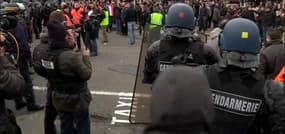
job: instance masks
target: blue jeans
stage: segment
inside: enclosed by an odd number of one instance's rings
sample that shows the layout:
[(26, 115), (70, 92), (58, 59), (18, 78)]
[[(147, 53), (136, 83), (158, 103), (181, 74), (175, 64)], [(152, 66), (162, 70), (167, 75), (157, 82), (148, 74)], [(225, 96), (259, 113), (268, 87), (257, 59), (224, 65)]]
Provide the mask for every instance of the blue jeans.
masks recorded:
[(121, 20), (122, 19), (118, 18), (116, 20), (116, 31), (121, 33), (122, 32), (121, 27), (122, 23), (121, 25)]
[(97, 43), (96, 39), (90, 39), (90, 50), (93, 54), (94, 53), (98, 54)]
[(61, 121), (61, 134), (90, 134), (90, 125), (89, 112), (87, 111), (83, 111), (85, 112), (59, 112), (59, 116)]
[(131, 44), (134, 44), (135, 42), (135, 26), (136, 22), (134, 21), (130, 22), (128, 22), (128, 34), (130, 41)]

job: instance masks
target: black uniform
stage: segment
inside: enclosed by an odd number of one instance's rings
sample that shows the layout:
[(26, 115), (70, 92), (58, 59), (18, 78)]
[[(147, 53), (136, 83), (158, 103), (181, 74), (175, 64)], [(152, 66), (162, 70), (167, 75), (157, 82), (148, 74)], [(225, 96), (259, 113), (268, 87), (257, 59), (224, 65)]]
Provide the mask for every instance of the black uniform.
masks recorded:
[[(237, 67), (231, 66), (227, 66), (225, 69), (216, 64), (208, 67), (205, 70), (212, 92), (212, 101), (215, 106), (214, 134), (239, 134), (254, 133), (249, 131), (254, 127), (253, 125), (255, 120), (260, 120), (260, 117), (264, 117), (269, 116), (270, 121), (268, 122), (270, 125), (265, 127), (270, 128), (271, 133), (276, 133), (285, 132), (285, 113), (284, 109), (285, 105), (285, 92), (279, 84), (272, 81), (266, 80), (258, 73), (249, 69), (242, 69)], [(268, 113), (264, 111), (270, 111)], [(263, 130), (267, 130), (264, 127)]]
[(41, 7), (40, 3), (36, 2), (35, 4), (34, 2), (31, 10), (31, 15), (33, 27), (36, 38), (37, 39), (39, 39), (39, 35), (42, 29), (41, 27), (42, 17)]
[(0, 82), (1, 80), (0, 87), (0, 133), (3, 134), (18, 134), (22, 132), (16, 122), (15, 117), (12, 112), (11, 110), (6, 109), (5, 104), (5, 99), (11, 99), (22, 96), (24, 94), (25, 90), (25, 82), (23, 78), (19, 72), (14, 65), (11, 64), (8, 59), (4, 56), (0, 56)]
[(198, 41), (192, 41), (187, 38), (185, 39), (178, 39), (172, 38), (174, 39), (165, 39), (158, 41), (154, 42), (149, 48), (145, 59), (144, 78), (143, 82), (145, 83), (149, 83), (151, 84), (153, 82), (160, 71), (164, 71), (170, 68), (175, 64), (182, 64), (201, 65), (205, 65), (212, 64), (216, 63), (218, 58), (213, 50), (207, 46), (204, 46), (202, 42)]

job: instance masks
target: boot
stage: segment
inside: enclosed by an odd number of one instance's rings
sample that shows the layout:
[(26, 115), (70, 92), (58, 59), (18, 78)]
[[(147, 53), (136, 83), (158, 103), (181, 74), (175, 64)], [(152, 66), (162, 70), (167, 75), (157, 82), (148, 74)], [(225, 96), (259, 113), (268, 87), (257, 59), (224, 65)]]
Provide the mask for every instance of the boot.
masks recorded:
[(16, 110), (19, 110), (25, 107), (26, 105), (27, 104), (23, 101), (17, 101), (16, 103), (15, 101), (15, 106)]
[(44, 105), (30, 104), (27, 105), (27, 110), (30, 111), (39, 111), (43, 109), (44, 109)]

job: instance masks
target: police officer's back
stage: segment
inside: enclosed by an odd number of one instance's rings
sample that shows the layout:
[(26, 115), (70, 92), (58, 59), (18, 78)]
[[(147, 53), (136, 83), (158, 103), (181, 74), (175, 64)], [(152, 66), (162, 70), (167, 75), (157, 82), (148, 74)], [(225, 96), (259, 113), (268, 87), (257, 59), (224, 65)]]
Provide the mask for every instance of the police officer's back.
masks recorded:
[(162, 39), (153, 43), (149, 48), (145, 59), (144, 78), (143, 83), (152, 83), (160, 71), (164, 71), (171, 67), (174, 64), (192, 64), (196, 65), (207, 64), (213, 64), (217, 61), (217, 57), (215, 53), (212, 49), (208, 47), (203, 45), (203, 43), (199, 40), (195, 40), (192, 35), (193, 31), (195, 27), (195, 23), (193, 10), (190, 6), (181, 3), (177, 3), (170, 7), (165, 22), (164, 35), (162, 35)]
[[(220, 38), (221, 59), (218, 64), (212, 65), (206, 68), (205, 70), (212, 92), (212, 100), (215, 106), (214, 133), (221, 134), (237, 133), (238, 134), (253, 133), (248, 131), (253, 127), (253, 123), (255, 119), (257, 120), (262, 116), (268, 115), (270, 118), (269, 127), (271, 131), (277, 133), (284, 132), (285, 122), (284, 123), (285, 115), (284, 107), (285, 109), (285, 92), (279, 84), (269, 80), (264, 79), (260, 74), (256, 72), (258, 66), (257, 57), (260, 47), (260, 40), (261, 40), (258, 27), (255, 23), (247, 19), (239, 18), (229, 21), (225, 26)], [(270, 114), (265, 113), (268, 109)], [(263, 124), (267, 122), (259, 122)], [(256, 129), (260, 131), (260, 128)]]

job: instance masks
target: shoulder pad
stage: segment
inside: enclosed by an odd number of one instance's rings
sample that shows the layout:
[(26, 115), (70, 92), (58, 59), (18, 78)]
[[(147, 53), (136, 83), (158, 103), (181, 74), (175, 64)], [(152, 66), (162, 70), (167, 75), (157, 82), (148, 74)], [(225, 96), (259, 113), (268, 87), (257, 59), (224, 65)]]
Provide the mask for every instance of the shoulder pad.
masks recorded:
[(152, 51), (158, 49), (159, 49), (159, 48), (161, 41), (159, 40), (154, 42), (149, 46), (148, 51)]

